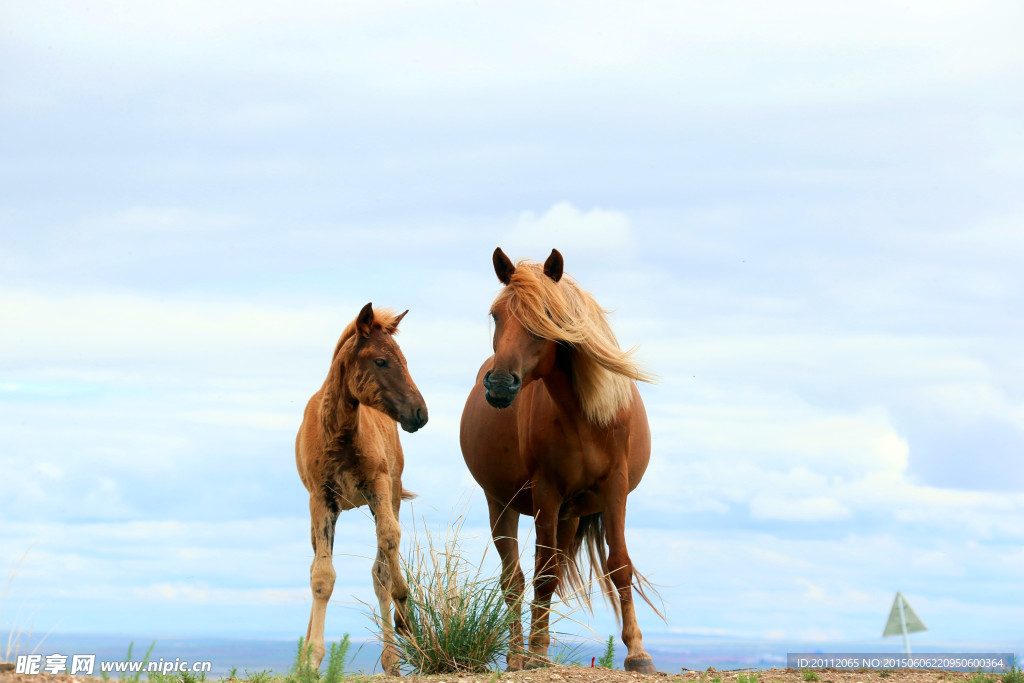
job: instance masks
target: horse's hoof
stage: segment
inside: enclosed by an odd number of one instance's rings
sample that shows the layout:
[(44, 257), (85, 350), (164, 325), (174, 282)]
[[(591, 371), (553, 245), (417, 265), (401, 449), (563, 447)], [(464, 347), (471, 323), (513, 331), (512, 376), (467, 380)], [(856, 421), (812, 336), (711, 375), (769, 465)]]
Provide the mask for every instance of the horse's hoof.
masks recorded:
[(652, 659), (649, 655), (643, 655), (632, 658), (627, 657), (624, 663), (624, 667), (626, 671), (648, 674), (658, 673)]
[(507, 658), (507, 665), (506, 672), (517, 672), (523, 670), (523, 661), (521, 657), (514, 658)]

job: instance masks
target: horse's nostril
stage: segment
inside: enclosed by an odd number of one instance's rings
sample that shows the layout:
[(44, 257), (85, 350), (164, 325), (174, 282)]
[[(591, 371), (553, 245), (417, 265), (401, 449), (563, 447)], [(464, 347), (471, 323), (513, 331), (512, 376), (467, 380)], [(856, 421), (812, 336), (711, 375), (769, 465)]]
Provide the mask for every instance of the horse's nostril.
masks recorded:
[(422, 408), (417, 408), (415, 413), (417, 422), (421, 425), (425, 424), (427, 420), (425, 412)]
[(515, 389), (519, 388), (521, 385), (521, 380), (520, 376), (513, 372), (511, 374), (512, 378), (512, 382), (510, 388)]

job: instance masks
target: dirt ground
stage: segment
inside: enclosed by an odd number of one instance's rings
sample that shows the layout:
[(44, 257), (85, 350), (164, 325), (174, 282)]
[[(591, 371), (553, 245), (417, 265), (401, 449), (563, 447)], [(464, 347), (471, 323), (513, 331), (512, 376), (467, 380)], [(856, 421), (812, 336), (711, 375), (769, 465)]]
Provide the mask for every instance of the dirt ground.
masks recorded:
[[(737, 671), (690, 671), (675, 674), (661, 673), (644, 675), (616, 670), (576, 667), (554, 667), (512, 673), (473, 675), (440, 675), (421, 677), (392, 678), (381, 675), (371, 677), (374, 683), (487, 683), (588, 683), (715, 683), (714, 679), (720, 677), (722, 683), (736, 683), (740, 676), (749, 677), (756, 673), (758, 683), (805, 683), (802, 671), (794, 669), (741, 670)], [(972, 673), (903, 669), (891, 670), (851, 670), (815, 669), (821, 683), (958, 683), (971, 679)], [(35, 675), (21, 675), (10, 672), (0, 672), (0, 683), (93, 683), (102, 679), (43, 674)]]

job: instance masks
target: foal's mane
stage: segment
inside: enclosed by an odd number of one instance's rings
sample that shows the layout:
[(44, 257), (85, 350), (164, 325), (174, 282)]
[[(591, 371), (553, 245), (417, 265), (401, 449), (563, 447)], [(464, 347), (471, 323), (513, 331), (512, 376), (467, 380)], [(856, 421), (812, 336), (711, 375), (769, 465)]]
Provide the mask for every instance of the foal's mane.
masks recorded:
[(635, 348), (625, 351), (621, 349), (607, 320), (607, 311), (598, 304), (590, 293), (580, 287), (569, 277), (563, 276), (557, 283), (545, 274), (540, 263), (524, 259), (517, 262), (509, 283), (495, 300), (495, 304), (505, 303), (510, 313), (532, 334), (566, 344), (572, 351), (572, 377), (575, 390), (585, 416), (589, 421), (601, 425), (607, 425), (621, 409), (630, 405), (632, 399), (631, 384), (634, 380), (652, 382), (655, 377), (640, 367), (632, 357)]
[[(379, 327), (389, 335), (394, 335), (398, 333), (397, 325), (400, 317), (392, 308), (373, 308), (374, 317), (371, 328)], [(337, 359), (338, 354), (345, 343), (356, 335), (356, 324), (357, 320), (353, 319), (345, 328), (341, 334), (334, 350), (332, 357), (332, 362)]]

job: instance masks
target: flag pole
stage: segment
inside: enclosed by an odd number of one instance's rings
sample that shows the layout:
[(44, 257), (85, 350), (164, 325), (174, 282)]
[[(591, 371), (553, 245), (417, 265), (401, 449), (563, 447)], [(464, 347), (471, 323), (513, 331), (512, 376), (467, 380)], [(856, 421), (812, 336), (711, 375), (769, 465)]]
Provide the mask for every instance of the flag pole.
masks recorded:
[(897, 603), (900, 619), (905, 651), (908, 658), (911, 654), (907, 629), (903, 598), (902, 593), (898, 593), (897, 598)]

